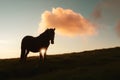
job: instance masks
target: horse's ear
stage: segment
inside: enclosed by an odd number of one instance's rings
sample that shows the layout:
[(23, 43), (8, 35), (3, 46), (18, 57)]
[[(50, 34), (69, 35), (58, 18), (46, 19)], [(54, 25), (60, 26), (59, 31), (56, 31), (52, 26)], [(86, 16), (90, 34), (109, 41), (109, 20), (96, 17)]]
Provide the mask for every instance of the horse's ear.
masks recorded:
[(55, 28), (52, 29), (55, 30)]

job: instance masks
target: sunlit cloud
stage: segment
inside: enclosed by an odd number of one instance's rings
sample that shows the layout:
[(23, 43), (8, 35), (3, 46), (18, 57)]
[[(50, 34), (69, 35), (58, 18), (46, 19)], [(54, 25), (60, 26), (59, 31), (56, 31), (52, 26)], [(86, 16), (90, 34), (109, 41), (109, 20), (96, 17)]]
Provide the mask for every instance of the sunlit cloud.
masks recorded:
[(96, 29), (94, 25), (95, 24), (93, 24), (85, 18), (79, 13), (77, 13), (70, 9), (65, 9), (58, 7), (60, 8), (53, 8), (52, 11), (47, 11), (43, 12), (42, 16), (41, 14), (40, 29), (50, 28), (52, 27), (56, 28), (56, 32), (60, 34), (60, 35), (69, 36), (88, 36), (95, 35), (96, 33)]

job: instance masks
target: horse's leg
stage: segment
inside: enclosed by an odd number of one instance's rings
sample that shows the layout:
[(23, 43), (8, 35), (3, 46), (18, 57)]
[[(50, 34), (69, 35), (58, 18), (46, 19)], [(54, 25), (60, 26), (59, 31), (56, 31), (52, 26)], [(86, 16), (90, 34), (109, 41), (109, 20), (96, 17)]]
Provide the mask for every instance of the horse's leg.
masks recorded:
[(41, 52), (39, 52), (40, 62), (43, 62), (43, 57)]
[(44, 62), (46, 61), (46, 57), (47, 53), (46, 55), (47, 51), (47, 47), (45, 50), (44, 56), (44, 60), (43, 58)]
[(21, 52), (20, 61), (24, 61), (25, 51), (24, 47), (23, 49), (22, 47)]
[(23, 60), (24, 58), (25, 53), (25, 49), (21, 49), (21, 54), (20, 59)]
[(27, 57), (27, 56), (29, 52), (30, 51), (26, 49), (26, 53), (24, 57), (25, 62)]

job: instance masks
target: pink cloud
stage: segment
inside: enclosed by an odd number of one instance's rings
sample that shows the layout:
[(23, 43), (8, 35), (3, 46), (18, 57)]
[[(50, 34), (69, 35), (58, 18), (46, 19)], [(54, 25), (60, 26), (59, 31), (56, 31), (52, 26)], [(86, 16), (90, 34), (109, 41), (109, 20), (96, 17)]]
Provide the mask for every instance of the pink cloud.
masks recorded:
[(52, 11), (46, 11), (41, 15), (40, 28), (40, 29), (49, 28), (53, 27), (56, 28), (57, 33), (62, 34), (60, 35), (71, 36), (90, 36), (96, 34), (96, 30), (94, 25), (89, 21), (86, 19), (80, 14), (75, 12), (70, 9), (57, 8), (53, 8)]

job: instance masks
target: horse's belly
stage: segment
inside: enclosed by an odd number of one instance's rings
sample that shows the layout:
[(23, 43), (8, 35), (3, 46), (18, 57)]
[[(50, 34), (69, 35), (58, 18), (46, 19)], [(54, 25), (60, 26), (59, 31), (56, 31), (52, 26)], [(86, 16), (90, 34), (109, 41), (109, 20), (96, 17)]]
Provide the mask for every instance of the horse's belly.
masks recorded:
[(28, 51), (35, 52), (39, 52), (40, 48), (37, 48), (33, 47), (28, 49), (30, 50)]

